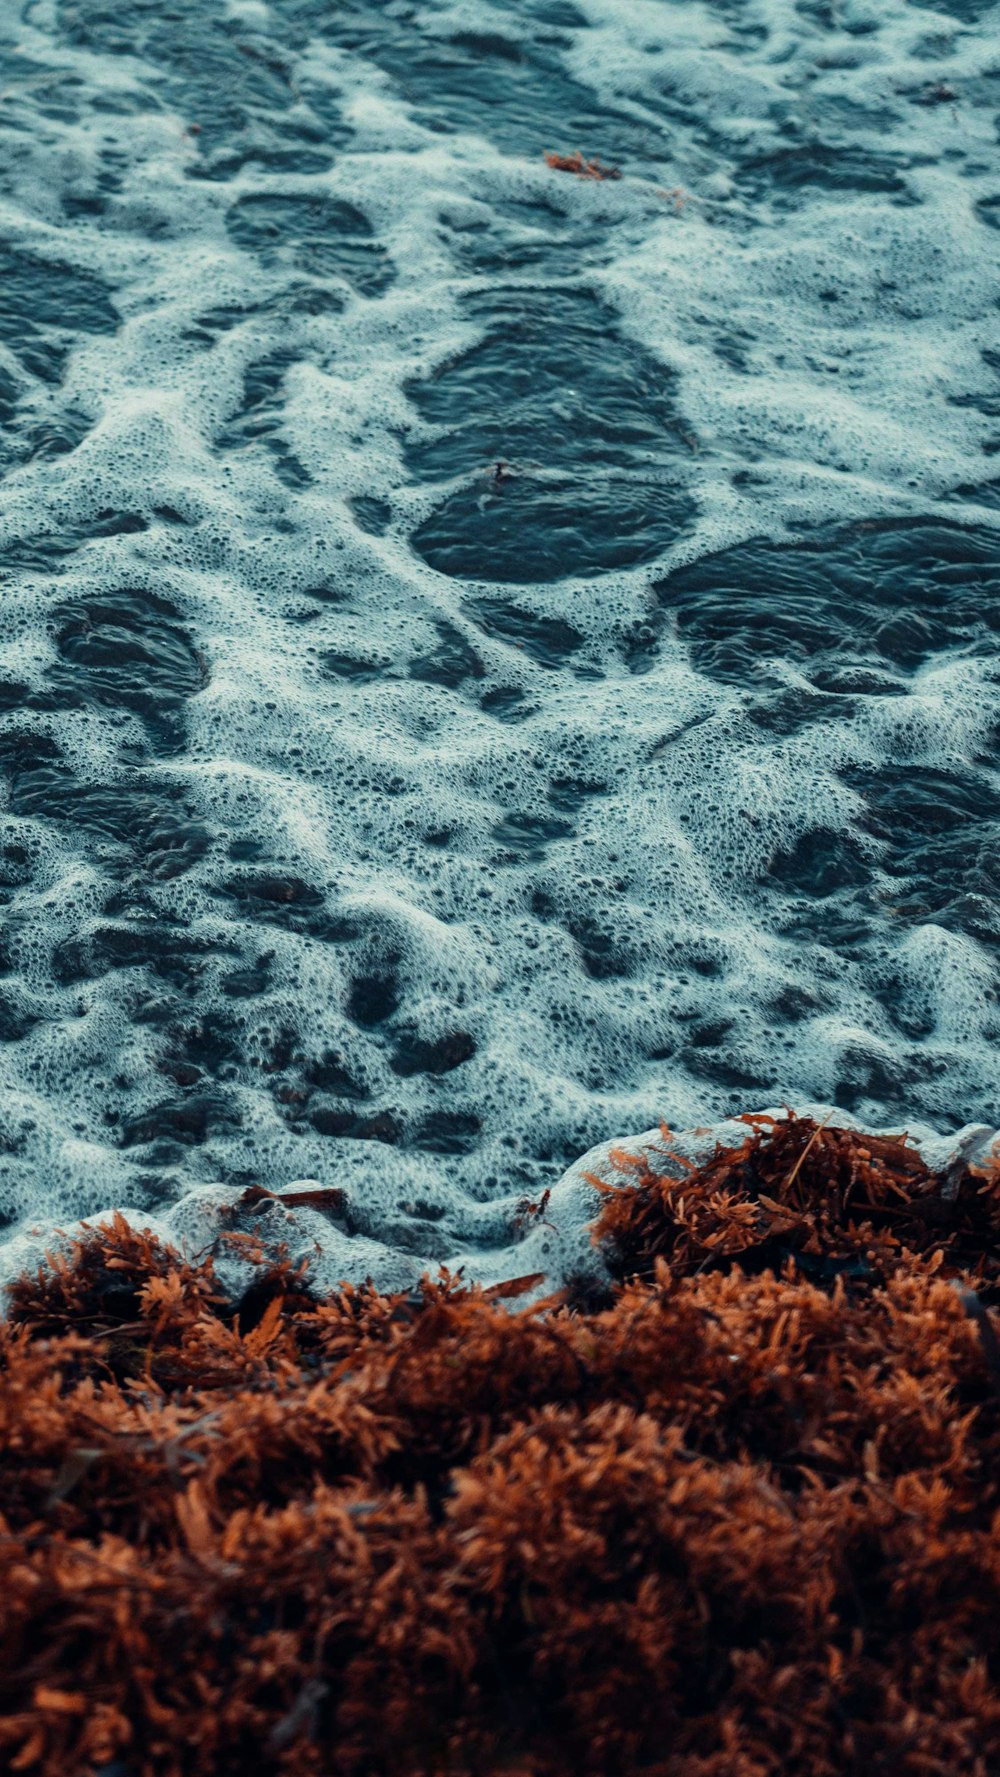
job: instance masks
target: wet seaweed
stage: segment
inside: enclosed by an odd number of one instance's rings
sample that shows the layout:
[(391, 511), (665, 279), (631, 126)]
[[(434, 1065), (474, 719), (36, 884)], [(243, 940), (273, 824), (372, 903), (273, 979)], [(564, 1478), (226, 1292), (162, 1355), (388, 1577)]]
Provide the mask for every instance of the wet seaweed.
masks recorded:
[(578, 149), (571, 154), (562, 154), (552, 151), (545, 152), (545, 159), (550, 168), (595, 181), (616, 181), (622, 177), (620, 169), (613, 166), (606, 166), (597, 158), (589, 160), (584, 157), (582, 151)]
[(867, 1773), (986, 1777), (1000, 1766), (1000, 1402), (996, 1378), (1000, 1163), (935, 1176), (910, 1144), (795, 1119), (746, 1119), (746, 1138), (693, 1164), (665, 1146), (604, 1190), (595, 1232), (613, 1279), (606, 1307), (567, 1292), (524, 1306), (537, 1276), (482, 1291), (445, 1272), (396, 1297), (352, 1285), (319, 1300), (302, 1269), (237, 1236), (258, 1273), (240, 1304), (225, 1299), (210, 1255), (187, 1261), (117, 1217), (13, 1287), (0, 1337), (0, 1768), (48, 1777), (235, 1777), (248, 1771), (338, 1777), (642, 1774), (654, 1777), (812, 1777)]

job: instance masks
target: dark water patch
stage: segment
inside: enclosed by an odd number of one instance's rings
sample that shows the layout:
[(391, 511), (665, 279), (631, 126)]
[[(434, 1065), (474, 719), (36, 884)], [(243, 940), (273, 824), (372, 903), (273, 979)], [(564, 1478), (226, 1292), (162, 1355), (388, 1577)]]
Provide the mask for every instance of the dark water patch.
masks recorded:
[(445, 1155), (460, 1155), (469, 1153), (476, 1147), (482, 1126), (480, 1118), (473, 1113), (458, 1111), (436, 1110), (425, 1116), (414, 1129), (408, 1144), (416, 1150)]
[(690, 1045), (678, 1051), (678, 1058), (687, 1073), (699, 1080), (710, 1082), (715, 1086), (721, 1085), (736, 1092), (765, 1089), (773, 1084), (778, 1074), (761, 1065), (757, 1056), (745, 1057), (732, 1046), (708, 1044), (704, 1046)]
[(417, 62), (409, 68), (398, 66), (392, 73), (402, 93), (423, 121), (448, 132), (459, 130), (484, 135), (505, 153), (533, 155), (582, 141), (609, 162), (628, 158), (643, 162), (662, 154), (666, 143), (660, 130), (647, 120), (629, 115), (623, 108), (600, 103), (594, 90), (568, 75), (563, 54), (567, 41), (562, 35), (538, 31), (519, 39), (461, 32), (448, 39), (422, 38)]
[(618, 934), (614, 932), (598, 913), (567, 917), (566, 928), (579, 947), (581, 962), (586, 973), (595, 981), (628, 977), (633, 971), (633, 960), (623, 950)]
[(234, 914), (241, 919), (245, 918), (332, 943), (350, 942), (358, 933), (351, 921), (331, 911), (322, 892), (295, 874), (276, 870), (234, 876), (211, 891), (217, 896), (234, 904)]
[(878, 947), (879, 930), (883, 915), (871, 896), (861, 895), (835, 895), (825, 899), (810, 897), (783, 900), (776, 908), (774, 928), (778, 936), (815, 952), (819, 948), (837, 957), (839, 967), (846, 963), (869, 967)]
[(524, 721), (536, 712), (538, 706), (527, 699), (522, 688), (517, 686), (497, 686), (484, 694), (480, 701), (480, 708), (487, 714), (504, 724), (511, 725)]
[(701, 1049), (718, 1047), (733, 1027), (734, 1022), (732, 1018), (724, 1017), (719, 1019), (706, 1021), (697, 1019), (688, 1026), (687, 1040), (691, 1047)]
[(651, 560), (673, 541), (694, 512), (688, 485), (692, 449), (675, 402), (673, 373), (620, 333), (614, 315), (588, 291), (499, 291), (470, 298), (469, 312), (487, 328), (485, 339), (433, 376), (410, 383), (408, 391), (425, 422), (438, 429), (438, 437), (409, 442), (405, 456), (410, 471), (422, 481), (467, 478), (413, 535), (413, 546), (434, 568), (458, 577), (510, 581), (549, 581), (575, 574), (590, 575)]
[(339, 278), (364, 295), (376, 295), (384, 290), (394, 275), (389, 255), (376, 239), (369, 220), (353, 205), (322, 194), (283, 195), (255, 194), (242, 199), (227, 213), (227, 226), (234, 241), (266, 266), (283, 265), (321, 279)]
[(346, 1005), (347, 1015), (355, 1024), (364, 1029), (373, 1028), (388, 1021), (397, 1010), (401, 1002), (401, 989), (396, 977), (390, 973), (372, 973), (358, 976), (351, 982)]
[(2, 767), (9, 780), (9, 809), (15, 814), (54, 822), (95, 841), (111, 841), (122, 849), (121, 868), (140, 868), (146, 877), (163, 882), (182, 875), (203, 857), (211, 842), (210, 833), (186, 803), (183, 787), (129, 775), (120, 782), (103, 785), (81, 781), (60, 757), (40, 758), (23, 749), (15, 759), (5, 749)]
[(394, 1073), (405, 1078), (420, 1074), (438, 1076), (451, 1072), (469, 1060), (476, 1052), (476, 1043), (467, 1031), (455, 1030), (434, 1041), (422, 1038), (414, 1031), (400, 1033), (390, 1064)]
[[(375, 64), (391, 79), (395, 91), (424, 126), (446, 135), (460, 130), (483, 136), (504, 153), (530, 155), (582, 141), (608, 161), (627, 156), (645, 160), (663, 153), (662, 133), (646, 119), (599, 101), (595, 92), (566, 71), (567, 33), (586, 24), (572, 9), (537, 8), (533, 21), (508, 13), (503, 28), (433, 32), (426, 13), (417, 6), (373, 7), (364, 0), (353, 0), (328, 10), (309, 0), (295, 12), (297, 20), (310, 20), (314, 34)], [(311, 99), (318, 112), (324, 105), (318, 92)]]
[(947, 13), (967, 24), (974, 24), (992, 12), (995, 8), (996, 0), (911, 0), (918, 8), (939, 13)]
[(556, 812), (572, 818), (590, 799), (607, 793), (608, 785), (603, 779), (563, 774), (552, 778), (548, 791), (548, 798)]
[(471, 318), (486, 327), (486, 338), (432, 375), (409, 384), (409, 392), (426, 424), (442, 429), (440, 438), (411, 445), (413, 465), (428, 479), (454, 476), (476, 466), (491, 467), (498, 461), (536, 460), (556, 471), (572, 472), (584, 466), (628, 469), (678, 450), (682, 422), (675, 406), (673, 373), (619, 331), (615, 314), (590, 291), (561, 288), (477, 293), (466, 303)]
[(435, 570), (455, 578), (510, 583), (551, 583), (566, 577), (594, 577), (604, 572), (641, 566), (664, 553), (693, 514), (693, 503), (682, 489), (656, 481), (643, 488), (637, 477), (600, 478), (590, 470), (571, 480), (522, 469), (498, 484), (462, 487), (449, 497), (412, 537), (413, 547)]
[[(285, 329), (305, 319), (340, 313), (344, 309), (345, 293), (338, 285), (291, 282), (263, 301), (226, 304), (202, 311), (180, 335), (183, 342), (208, 350), (220, 339), (248, 320), (265, 326), (278, 339), (284, 336)], [(296, 354), (285, 348), (279, 361), (284, 368), (295, 359)], [(280, 355), (275, 355), (269, 362), (274, 362)]]
[(50, 766), (55, 767), (63, 761), (63, 754), (57, 742), (49, 735), (31, 728), (22, 729), (12, 726), (0, 731), (0, 769), (9, 781), (16, 782), (22, 775)]
[(522, 865), (541, 862), (551, 844), (572, 835), (572, 824), (558, 817), (525, 813), (508, 813), (492, 828), (492, 837), (503, 849), (493, 856), (492, 862), (498, 866)]
[(856, 712), (857, 700), (850, 695), (822, 695), (809, 686), (779, 686), (751, 695), (747, 700), (746, 713), (759, 730), (776, 738), (786, 738), (825, 720), (850, 720)]
[(62, 262), (37, 257), (7, 244), (0, 244), (0, 338), (15, 354), (26, 371), (45, 383), (59, 383), (67, 357), (78, 334), (115, 333), (120, 319), (107, 287), (98, 277)]
[(328, 125), (296, 124), (285, 118), (277, 122), (237, 130), (234, 135), (224, 121), (216, 139), (219, 144), (212, 153), (212, 134), (201, 141), (203, 159), (191, 172), (197, 177), (226, 182), (248, 164), (271, 173), (314, 174), (326, 172), (334, 163), (333, 148), (349, 143), (351, 132), (346, 126), (332, 133)]
[(13, 378), (0, 371), (0, 466), (4, 467), (44, 460), (72, 453), (89, 433), (93, 424), (93, 417), (73, 407), (58, 409), (40, 419), (31, 417), (30, 409), (26, 411), (23, 424), (17, 425), (20, 391)]
[(884, 1107), (887, 1118), (895, 1115), (904, 1120), (910, 1112), (915, 1088), (945, 1071), (940, 1063), (929, 1057), (887, 1058), (883, 1052), (858, 1042), (844, 1044), (839, 1054), (837, 1065), (838, 1078), (833, 1094), (833, 1103), (854, 1115), (862, 1113), (865, 1106), (874, 1103)]
[(554, 879), (537, 883), (532, 891), (530, 905), (533, 916), (545, 923), (558, 922), (575, 942), (583, 970), (592, 979), (598, 981), (626, 978), (640, 972), (643, 966), (641, 947), (625, 921), (615, 918), (613, 910), (626, 886), (620, 879), (592, 878), (575, 882), (569, 895), (566, 887)]
[(219, 984), (222, 992), (231, 998), (238, 999), (256, 998), (266, 992), (271, 985), (272, 952), (259, 957), (251, 966), (233, 971), (223, 976)]
[(184, 741), (183, 709), (185, 702), (203, 688), (209, 678), (206, 664), (173, 602), (144, 588), (129, 588), (113, 593), (60, 603), (54, 614), (59, 662), (48, 670), (48, 681), (61, 692), (94, 705), (131, 710), (141, 717), (157, 752), (168, 755), (179, 750)]
[(867, 13), (857, 15), (843, 14), (837, 0), (796, 0), (795, 11), (815, 24), (825, 31), (832, 32), (843, 31), (852, 35), (867, 35), (878, 28), (877, 20)]
[(385, 500), (372, 496), (359, 495), (351, 498), (349, 502), (350, 507), (361, 529), (370, 535), (379, 536), (384, 535), (389, 526), (392, 516), (391, 508)]
[(231, 1079), (260, 1057), (252, 1052), (258, 1050), (265, 1033), (259, 1027), (252, 1032), (248, 1051), (248, 1035), (244, 1022), (227, 1011), (200, 1012), (196, 1017), (172, 1023), (167, 1029), (168, 1045), (156, 1064), (159, 1072), (166, 1075), (182, 1088), (197, 1085), (206, 1074), (214, 1079)]
[(324, 583), (306, 586), (302, 592), (302, 597), (312, 599), (322, 605), (342, 605), (350, 602), (351, 598), (350, 592), (346, 587)]
[(0, 74), (5, 82), (19, 80), (25, 82), (43, 81), (53, 77), (51, 68), (23, 53), (23, 45), (15, 38), (0, 39)]
[(190, 343), (214, 343), (215, 337), (226, 335), (250, 316), (260, 313), (263, 305), (228, 303), (202, 312), (195, 319), (194, 327), (184, 332), (181, 338)]
[(828, 693), (837, 698), (867, 697), (871, 696), (890, 697), (905, 695), (909, 688), (905, 680), (887, 672), (857, 664), (840, 664), (835, 662), (828, 666), (815, 668), (809, 676), (817, 691)]
[(417, 1220), (435, 1223), (444, 1219), (448, 1212), (445, 1206), (428, 1202), (422, 1199), (417, 1199), (413, 1201), (402, 1201), (399, 1206), (402, 1211)]
[(32, 1010), (17, 996), (9, 992), (0, 995), (0, 1043), (21, 1042), (40, 1021), (40, 1013)]
[(647, 613), (623, 632), (618, 645), (623, 663), (630, 674), (641, 676), (651, 671), (655, 666), (661, 641), (664, 624), (664, 613), (658, 606)]
[(360, 684), (384, 680), (391, 675), (387, 671), (391, 664), (390, 658), (384, 655), (352, 653), (330, 649), (320, 656), (320, 663), (325, 673), (330, 677)]
[(30, 849), (14, 840), (0, 844), (0, 904), (8, 904), (21, 888), (25, 887), (33, 881), (35, 872), (35, 860)]
[(756, 335), (747, 328), (731, 328), (718, 334), (713, 341), (713, 349), (718, 359), (729, 367), (743, 373), (750, 373), (751, 367), (748, 351), (756, 342)]
[(66, 528), (39, 532), (32, 535), (13, 539), (0, 547), (0, 584), (12, 574), (26, 572), (59, 573), (68, 558), (87, 542), (108, 537), (140, 533), (149, 529), (148, 520), (139, 513), (103, 509), (91, 517), (81, 517)]
[[(175, 0), (167, 9), (153, 0), (132, 0), (128, 8), (110, 8), (101, 0), (74, 0), (59, 7), (59, 23), (64, 40), (104, 57), (112, 68), (115, 56), (136, 57), (155, 70), (160, 94), (193, 131), (199, 154), (189, 170), (197, 176), (225, 179), (249, 161), (274, 170), (323, 171), (330, 165), (334, 133), (331, 121), (317, 120), (304, 105), (293, 80), (291, 54), (305, 45), (307, 34), (285, 7), (280, 16), (269, 15), (267, 37), (254, 28), (256, 22), (229, 15), (221, 6), (200, 4), (198, 0)], [(315, 0), (310, 10), (318, 26), (325, 9)]]
[(15, 712), (54, 713), (64, 710), (69, 706), (78, 707), (79, 700), (66, 697), (56, 692), (40, 690), (28, 686), (23, 680), (0, 680), (0, 713), (6, 714)]
[(483, 661), (458, 629), (452, 624), (442, 621), (435, 624), (439, 639), (438, 645), (426, 653), (412, 659), (407, 672), (411, 679), (455, 689), (468, 679), (481, 679), (486, 675)]
[(233, 1053), (242, 1052), (249, 1065), (273, 1076), (282, 1076), (293, 1064), (301, 1061), (299, 1034), (296, 1028), (280, 1020), (273, 1020), (265, 1015), (263, 1019), (255, 1021), (251, 1029), (243, 1035), (241, 1051), (239, 1033), (244, 1026), (233, 1027), (236, 1034)]
[(18, 385), (13, 376), (4, 369), (0, 367), (0, 424), (6, 427), (12, 422), (18, 404), (20, 392)]
[[(983, 483), (965, 484), (956, 488), (948, 497), (950, 499), (973, 502), (978, 505), (1000, 510), (1000, 479)], [(1000, 414), (1000, 402), (998, 402), (998, 414)]]
[(108, 207), (108, 199), (96, 192), (67, 192), (62, 195), (61, 203), (64, 214), (71, 221), (96, 219), (105, 215)]
[(221, 182), (228, 180), (249, 163), (268, 172), (296, 175), (313, 175), (326, 172), (335, 164), (334, 148), (348, 144), (352, 132), (345, 126), (333, 131), (325, 124), (307, 120), (294, 120), (285, 114), (280, 120), (237, 129), (234, 137), (224, 119), (216, 137), (217, 145), (212, 153), (213, 132), (200, 142), (203, 159), (191, 170), (196, 176)]
[[(994, 771), (885, 766), (877, 770), (849, 769), (841, 775), (865, 800), (859, 826), (881, 844), (880, 866), (893, 880), (890, 896), (895, 919), (930, 920), (983, 939), (1000, 942), (1000, 821)], [(991, 911), (984, 920), (984, 904)]]
[(243, 834), (230, 839), (227, 849), (228, 858), (233, 862), (256, 862), (266, 857), (267, 849), (265, 840), (256, 834)]
[(775, 852), (768, 862), (766, 880), (786, 894), (822, 899), (838, 894), (842, 890), (870, 886), (872, 871), (870, 849), (863, 846), (853, 834), (829, 828), (811, 828), (789, 848)]
[(771, 34), (766, 24), (761, 24), (758, 19), (747, 15), (747, 11), (743, 0), (713, 0), (712, 9), (713, 14), (723, 21), (730, 32), (735, 36), (745, 36), (747, 40), (755, 44), (761, 40), (766, 41)]
[(368, 1086), (351, 1069), (343, 1054), (339, 1051), (326, 1050), (319, 1058), (305, 1063), (303, 1069), (303, 1078), (310, 1086), (352, 1101), (366, 1101), (371, 1095)]
[(325, 1137), (379, 1142), (394, 1146), (402, 1137), (403, 1127), (397, 1116), (387, 1110), (365, 1115), (348, 1106), (320, 1105), (310, 1111), (309, 1120), (316, 1132)]
[(767, 200), (777, 209), (789, 209), (815, 196), (817, 188), (825, 194), (885, 194), (899, 201), (913, 201), (903, 174), (910, 161), (899, 162), (899, 157), (816, 141), (804, 141), (745, 160), (734, 173), (741, 194), (755, 203)]
[(888, 1015), (892, 1027), (900, 1032), (909, 1042), (920, 1043), (933, 1034), (936, 1021), (929, 1004), (915, 1003), (910, 985), (897, 969), (890, 965), (881, 971), (880, 990), (880, 1000)]
[(249, 365), (244, 374), (241, 410), (216, 436), (216, 444), (220, 450), (242, 450), (255, 441), (263, 444), (272, 457), (275, 472), (284, 484), (294, 490), (307, 486), (312, 478), (282, 435), (284, 416), (283, 387), (289, 366), (298, 361), (298, 355), (293, 349), (283, 349)]
[(525, 58), (517, 43), (496, 33), (463, 31), (454, 34), (449, 40), (450, 46), (464, 51), (476, 61), (494, 60), (523, 66)]
[(66, 410), (28, 428), (23, 435), (21, 455), (25, 461), (36, 461), (69, 454), (76, 449), (90, 431), (93, 423), (92, 417), (75, 409)]
[(191, 993), (201, 979), (211, 957), (227, 954), (228, 946), (195, 934), (179, 924), (163, 918), (145, 918), (117, 924), (98, 925), (83, 938), (71, 940), (60, 948), (59, 965), (62, 979), (67, 981), (97, 978), (110, 971), (138, 969), (182, 992)]
[(911, 674), (933, 655), (961, 648), (972, 654), (993, 654), (1000, 629), (1000, 539), (990, 530), (919, 521), (824, 527), (797, 544), (750, 541), (679, 570), (655, 589), (665, 611), (672, 614), (696, 668), (716, 680), (758, 690), (769, 660), (791, 662), (828, 688), (831, 673), (853, 670)]
[(149, 1150), (146, 1157), (149, 1163), (163, 1165), (180, 1161), (190, 1147), (203, 1145), (213, 1136), (227, 1136), (241, 1126), (242, 1120), (237, 1106), (225, 1095), (213, 1092), (191, 1090), (178, 1093), (145, 1110), (122, 1119), (117, 1130), (119, 1145), (124, 1149), (143, 1147)]
[(784, 1023), (797, 1023), (820, 1015), (830, 1010), (830, 1000), (812, 987), (795, 983), (784, 987), (767, 1002), (765, 1009), (776, 1016)]
[(489, 206), (441, 211), (441, 235), (458, 269), (469, 276), (492, 277), (536, 271), (548, 278), (576, 279), (584, 268), (603, 265), (614, 251), (614, 229), (623, 215), (621, 209), (597, 187), (589, 190), (586, 211), (564, 209), (540, 196), (529, 199), (494, 197)]
[[(503, 600), (479, 600), (473, 607), (480, 625), (486, 634), (500, 637), (525, 653), (540, 666), (554, 670), (566, 664), (583, 646), (583, 635), (563, 619), (544, 616)], [(494, 694), (494, 708), (503, 694), (499, 693)]]

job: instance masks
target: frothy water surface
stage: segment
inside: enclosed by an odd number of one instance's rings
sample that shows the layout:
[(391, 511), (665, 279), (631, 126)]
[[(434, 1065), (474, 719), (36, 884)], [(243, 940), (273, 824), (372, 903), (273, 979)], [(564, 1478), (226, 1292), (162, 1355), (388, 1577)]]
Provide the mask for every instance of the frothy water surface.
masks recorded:
[[(1000, 417), (1000, 7), (898, 0), (458, 0), (172, 0), (25, 0), (0, 16), (0, 895), (0, 1221), (8, 1231), (124, 1204), (165, 1216), (213, 1188), (314, 1178), (346, 1187), (351, 1208), (329, 1235), (342, 1271), (505, 1250), (519, 1211), (584, 1150), (620, 1130), (708, 1122), (753, 1104), (823, 1100), (870, 1122), (998, 1123)], [(543, 152), (583, 150), (623, 176), (595, 183), (550, 168)]]

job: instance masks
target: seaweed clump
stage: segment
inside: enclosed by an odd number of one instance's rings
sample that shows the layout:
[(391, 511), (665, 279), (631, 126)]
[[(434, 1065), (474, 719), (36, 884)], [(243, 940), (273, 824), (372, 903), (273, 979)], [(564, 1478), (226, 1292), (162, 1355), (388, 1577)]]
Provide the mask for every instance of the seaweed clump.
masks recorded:
[(573, 1294), (518, 1307), (518, 1286), (482, 1292), (447, 1274), (395, 1298), (353, 1286), (317, 1301), (300, 1269), (264, 1261), (241, 1304), (224, 1301), (210, 1259), (190, 1264), (118, 1219), (14, 1289), (0, 1344), (0, 1768), (51, 1777), (241, 1777), (248, 1771), (311, 1777), (605, 1777), (986, 1776), (1000, 1768), (1000, 1415), (993, 1310), (1000, 1268), (1000, 1166), (933, 1175), (909, 1145), (793, 1119), (748, 1119), (746, 1140), (690, 1167), (668, 1153), (607, 1188), (596, 1229), (612, 1278), (603, 1304)]

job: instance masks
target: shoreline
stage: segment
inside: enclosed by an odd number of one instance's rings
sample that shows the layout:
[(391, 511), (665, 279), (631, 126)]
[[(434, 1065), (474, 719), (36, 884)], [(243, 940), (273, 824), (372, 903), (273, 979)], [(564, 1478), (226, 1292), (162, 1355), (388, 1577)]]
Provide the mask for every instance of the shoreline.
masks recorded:
[[(350, 1230), (350, 1193), (328, 1181), (303, 1176), (274, 1191), (212, 1183), (189, 1190), (160, 1213), (111, 1205), (72, 1224), (28, 1222), (0, 1241), (0, 1304), (17, 1279), (37, 1266), (49, 1248), (65, 1251), (83, 1234), (121, 1216), (136, 1233), (146, 1232), (186, 1257), (211, 1254), (227, 1292), (235, 1296), (250, 1283), (251, 1270), (225, 1236), (248, 1235), (268, 1253), (285, 1246), (295, 1263), (308, 1262), (314, 1287), (323, 1293), (370, 1281), (385, 1293), (417, 1286), (433, 1262)], [(985, 1123), (970, 1123), (949, 1134), (922, 1122), (873, 1127), (829, 1103), (810, 1102), (797, 1106), (767, 1107), (685, 1130), (668, 1130), (665, 1124), (632, 1135), (610, 1138), (583, 1152), (542, 1195), (545, 1217), (534, 1216), (531, 1199), (513, 1192), (483, 1206), (487, 1218), (509, 1236), (490, 1245), (457, 1246), (436, 1261), (468, 1282), (490, 1287), (532, 1270), (546, 1274), (535, 1295), (562, 1284), (567, 1275), (589, 1269), (594, 1253), (589, 1228), (601, 1202), (592, 1180), (613, 1184), (642, 1156), (654, 1166), (664, 1164), (665, 1149), (699, 1162), (717, 1145), (740, 1142), (748, 1119), (810, 1118), (825, 1127), (878, 1136), (908, 1138), (932, 1169), (943, 1173), (958, 1162), (981, 1163), (1000, 1142), (1000, 1131)], [(375, 1166), (380, 1150), (370, 1143)]]

